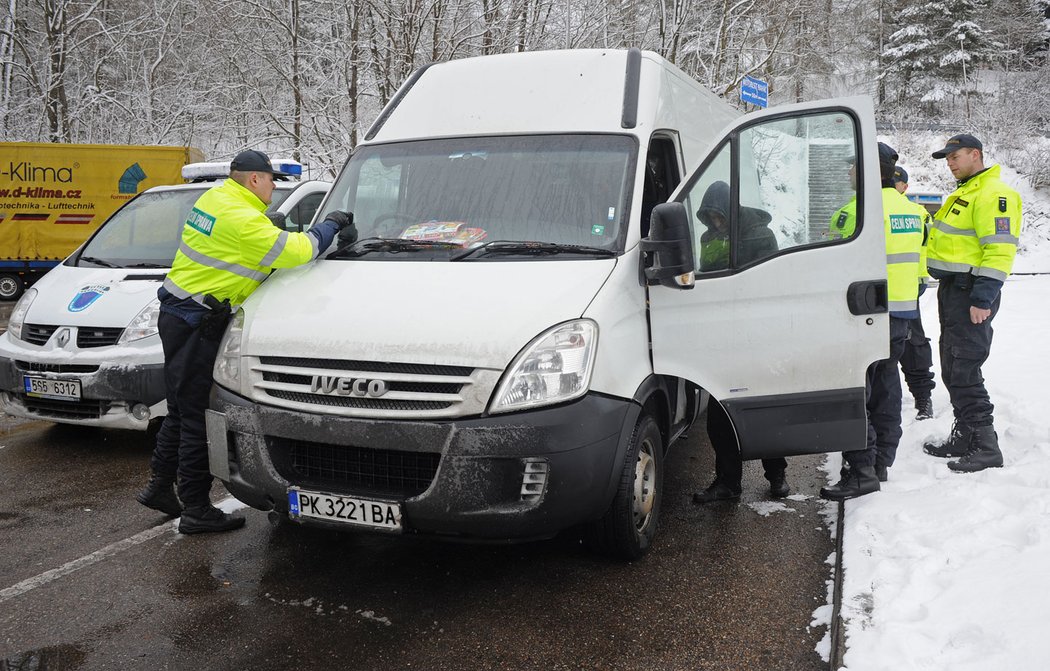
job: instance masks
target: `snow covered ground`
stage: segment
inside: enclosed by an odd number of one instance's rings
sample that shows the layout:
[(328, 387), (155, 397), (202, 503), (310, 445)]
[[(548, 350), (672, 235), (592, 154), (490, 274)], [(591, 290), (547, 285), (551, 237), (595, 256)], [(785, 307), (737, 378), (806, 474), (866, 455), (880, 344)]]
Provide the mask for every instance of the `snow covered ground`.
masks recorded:
[[(844, 570), (842, 601), (847, 650), (841, 667), (850, 671), (920, 670), (987, 671), (1002, 669), (1024, 671), (1050, 668), (1045, 645), (1050, 631), (1050, 447), (1050, 395), (1044, 385), (1050, 378), (1050, 276), (1012, 276), (1005, 286), (990, 358), (984, 369), (1006, 467), (973, 474), (950, 473), (944, 460), (925, 455), (920, 447), (925, 439), (946, 436), (953, 419), (948, 397), (941, 383), (935, 347), (939, 334), (935, 291), (927, 292), (920, 301), (927, 335), (933, 340), (938, 387), (934, 392), (935, 418), (916, 422), (911, 399), (905, 387), (903, 434), (896, 461), (881, 492), (846, 502), (842, 533)], [(1018, 272), (1050, 272), (1050, 244), (1044, 237), (1050, 222), (1037, 219), (1022, 235), (1022, 254), (1014, 268)], [(1028, 211), (1050, 213), (1050, 197), (1028, 188), (1006, 168), (1003, 176), (1020, 190)], [(840, 457), (833, 454), (827, 462), (829, 481), (837, 480)], [(815, 612), (814, 622), (828, 621), (829, 606)], [(947, 172), (942, 160), (935, 168)], [(821, 651), (827, 657), (826, 638)]]

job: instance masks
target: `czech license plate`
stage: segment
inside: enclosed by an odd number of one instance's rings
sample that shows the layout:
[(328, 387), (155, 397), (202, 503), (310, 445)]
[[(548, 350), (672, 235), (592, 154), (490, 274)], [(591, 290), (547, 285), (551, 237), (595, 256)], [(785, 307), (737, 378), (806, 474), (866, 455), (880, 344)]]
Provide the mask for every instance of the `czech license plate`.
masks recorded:
[(27, 376), (23, 377), (25, 392), (28, 396), (61, 400), (76, 401), (81, 399), (81, 380), (60, 380)]
[(301, 490), (297, 488), (290, 488), (288, 493), (290, 516), (294, 518), (307, 517), (379, 529), (401, 531), (401, 510), (399, 504), (341, 496)]

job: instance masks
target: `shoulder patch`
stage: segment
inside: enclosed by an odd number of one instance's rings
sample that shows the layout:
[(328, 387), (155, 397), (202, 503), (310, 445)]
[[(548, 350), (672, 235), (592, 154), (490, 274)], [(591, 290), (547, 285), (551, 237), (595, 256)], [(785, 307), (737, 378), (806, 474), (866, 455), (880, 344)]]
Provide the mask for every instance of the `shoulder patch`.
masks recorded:
[(186, 222), (187, 225), (205, 235), (210, 236), (212, 232), (216, 219), (212, 216), (195, 207), (191, 211)]
[(999, 197), (998, 200), (999, 211), (1005, 213), (1007, 210), (1007, 198), (1003, 197)]
[(995, 229), (997, 234), (1010, 234), (1010, 217), (995, 217)]

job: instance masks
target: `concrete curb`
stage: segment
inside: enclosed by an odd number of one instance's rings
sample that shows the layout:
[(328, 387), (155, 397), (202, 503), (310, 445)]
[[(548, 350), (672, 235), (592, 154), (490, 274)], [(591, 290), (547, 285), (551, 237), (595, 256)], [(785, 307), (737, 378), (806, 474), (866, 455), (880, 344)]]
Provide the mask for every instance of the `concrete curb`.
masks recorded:
[(841, 616), (843, 564), (844, 508), (844, 501), (838, 502), (835, 548), (835, 562), (833, 570), (833, 608), (830, 626), (830, 641), (829, 670), (836, 671), (841, 668), (843, 657), (846, 651), (845, 626)]

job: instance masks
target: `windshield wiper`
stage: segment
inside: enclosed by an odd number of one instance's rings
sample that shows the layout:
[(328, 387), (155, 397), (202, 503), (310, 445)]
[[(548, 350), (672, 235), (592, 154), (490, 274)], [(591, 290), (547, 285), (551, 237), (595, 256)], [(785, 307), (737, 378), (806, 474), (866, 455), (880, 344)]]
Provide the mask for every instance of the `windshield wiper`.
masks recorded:
[(170, 268), (172, 264), (160, 264), (148, 262), (141, 262), (127, 265), (123, 267), (130, 268), (143, 268), (147, 269), (154, 268)]
[(337, 249), (328, 255), (325, 259), (342, 258), (353, 258), (377, 251), (394, 253), (432, 249), (463, 249), (461, 244), (443, 241), (433, 241), (393, 238), (369, 237), (357, 241), (349, 245)]
[(103, 267), (114, 268), (120, 268), (121, 266), (113, 263), (109, 261), (90, 256), (82, 256), (78, 258), (78, 263), (81, 261), (86, 261)]
[(474, 256), (497, 254), (518, 255), (544, 255), (573, 254), (606, 257), (613, 257), (618, 255), (617, 251), (593, 246), (561, 244), (548, 242), (530, 241), (495, 240), (451, 256), (451, 261), (458, 261)]

